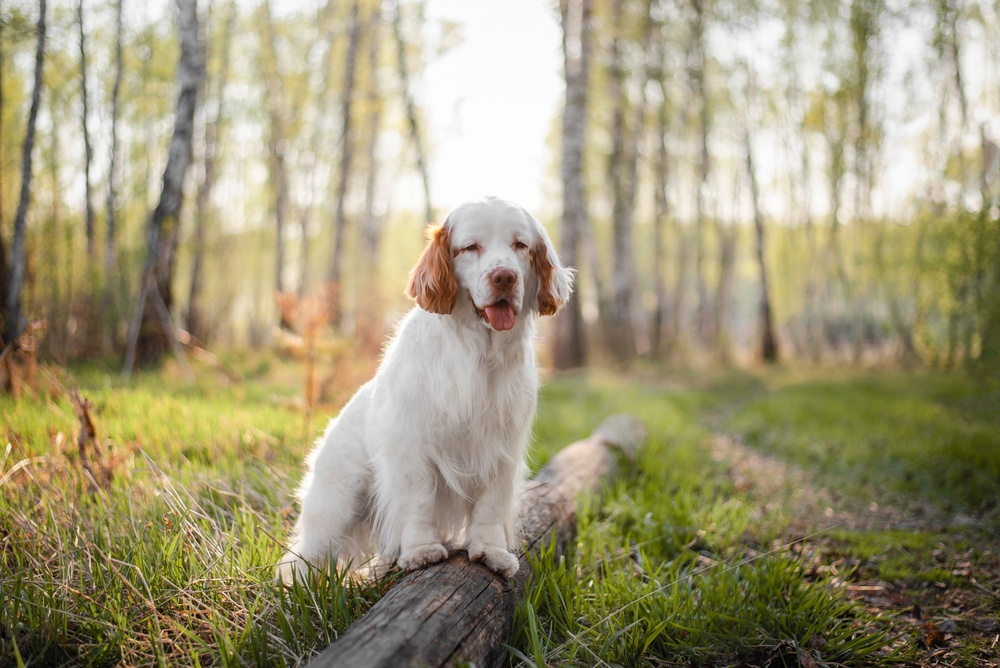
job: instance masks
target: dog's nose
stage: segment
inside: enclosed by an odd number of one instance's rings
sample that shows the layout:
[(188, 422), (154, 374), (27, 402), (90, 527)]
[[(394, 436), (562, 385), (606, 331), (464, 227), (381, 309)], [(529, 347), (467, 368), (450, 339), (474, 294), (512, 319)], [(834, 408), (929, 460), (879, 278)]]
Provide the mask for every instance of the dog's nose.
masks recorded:
[(508, 290), (516, 284), (517, 278), (516, 274), (512, 271), (508, 269), (496, 269), (489, 274), (489, 279), (495, 290), (504, 291)]

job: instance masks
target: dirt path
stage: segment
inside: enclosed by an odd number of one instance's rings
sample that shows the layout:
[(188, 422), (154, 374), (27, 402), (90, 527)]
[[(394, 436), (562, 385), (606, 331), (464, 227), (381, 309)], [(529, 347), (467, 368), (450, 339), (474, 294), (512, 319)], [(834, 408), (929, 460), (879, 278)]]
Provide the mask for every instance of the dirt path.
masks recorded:
[(751, 490), (761, 501), (760, 512), (785, 515), (791, 528), (814, 532), (826, 526), (852, 530), (896, 530), (939, 531), (946, 527), (970, 525), (976, 523), (972, 518), (946, 515), (927, 503), (915, 501), (906, 508), (864, 502), (837, 494), (816, 483), (812, 475), (798, 466), (773, 456), (755, 451), (729, 436), (719, 435), (712, 442), (712, 455), (715, 460), (728, 463), (734, 484), (739, 491)]
[[(731, 437), (719, 435), (712, 442), (712, 458), (726, 464), (735, 487), (756, 499), (756, 517), (764, 523), (784, 527), (792, 537), (812, 536), (794, 547), (817, 577), (831, 576), (834, 583), (845, 588), (851, 598), (879, 619), (880, 625), (894, 640), (891, 647), (904, 651), (913, 666), (938, 666), (1000, 667), (1000, 543), (995, 532), (975, 518), (944, 513), (924, 502), (914, 502), (906, 507), (884, 506), (843, 497), (817, 483), (810, 473), (795, 465), (751, 449)], [(888, 581), (881, 579), (879, 565), (887, 555), (867, 554), (839, 537), (846, 531), (858, 536), (898, 530), (926, 536), (925, 547), (907, 552), (913, 575)]]

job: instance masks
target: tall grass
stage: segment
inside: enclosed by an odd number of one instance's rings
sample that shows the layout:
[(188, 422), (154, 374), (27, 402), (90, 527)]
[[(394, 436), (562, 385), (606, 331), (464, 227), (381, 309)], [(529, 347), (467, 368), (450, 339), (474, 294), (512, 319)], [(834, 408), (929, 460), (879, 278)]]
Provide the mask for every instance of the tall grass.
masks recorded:
[[(245, 383), (230, 386), (207, 379), (192, 387), (167, 372), (140, 377), (126, 386), (95, 369), (78, 371), (76, 380), (91, 400), (103, 449), (113, 467), (110, 484), (94, 487), (75, 450), (76, 419), (57, 382), (35, 399), (0, 401), (9, 446), (0, 455), (0, 665), (299, 665), (331, 641), (374, 602), (391, 582), (352, 583), (328, 568), (288, 590), (275, 585), (273, 568), (295, 517), (293, 493), (312, 435), (303, 433), (303, 415), (292, 406), (298, 381), (285, 364), (255, 366)], [(526, 599), (517, 612), (511, 661), (532, 665), (569, 665), (758, 662), (776, 664), (812, 660), (851, 664), (886, 662), (884, 627), (848, 601), (834, 582), (816, 574), (795, 550), (795, 539), (751, 490), (736, 489), (725, 463), (711, 458), (709, 417), (740, 405), (725, 424), (730, 429), (758, 411), (752, 401), (765, 400), (766, 382), (745, 375), (717, 386), (698, 380), (671, 383), (588, 373), (559, 379), (543, 387), (536, 424), (533, 467), (540, 467), (557, 448), (587, 435), (608, 413), (630, 411), (645, 421), (651, 437), (638, 460), (601, 494), (582, 502), (578, 538), (566, 554), (545, 553), (535, 560)]]
[(760, 515), (760, 500), (735, 491), (723, 463), (711, 459), (708, 446), (713, 435), (701, 425), (707, 408), (718, 408), (729, 393), (658, 389), (605, 379), (597, 383), (561, 382), (543, 389), (543, 408), (560, 413), (558, 424), (587, 423), (594, 416), (627, 409), (642, 416), (652, 435), (636, 466), (598, 498), (592, 498), (581, 507), (578, 538), (570, 554), (547, 553), (533, 561), (532, 577), (526, 598), (517, 613), (512, 654), (525, 665), (628, 665), (763, 663), (797, 665), (800, 659), (862, 665), (893, 661), (885, 634), (830, 581), (817, 577), (794, 551), (795, 541), (781, 536)]
[(266, 396), (261, 385), (231, 387), (174, 385), (168, 375), (143, 377), (127, 388), (108, 378), (84, 374), (85, 392), (92, 400), (105, 457), (114, 459), (110, 485), (96, 489), (79, 463), (73, 413), (61, 393), (53, 390), (33, 400), (0, 403), (9, 441), (0, 474), (0, 665), (16, 665), (19, 657), (29, 665), (298, 665), (330, 642), (376, 600), (384, 583), (354, 584), (333, 571), (313, 574), (309, 581), (289, 589), (276, 586), (273, 571), (292, 520), (292, 494), (308, 441), (301, 433), (303, 416)]
[(997, 512), (1000, 495), (1000, 383), (990, 379), (973, 380), (962, 374), (919, 373), (915, 374), (882, 373), (835, 379), (813, 379), (781, 384), (771, 391), (759, 393), (727, 418), (724, 428), (739, 435), (747, 444), (817, 471), (826, 482), (862, 499), (883, 503), (910, 497), (922, 498), (946, 510), (979, 513)]

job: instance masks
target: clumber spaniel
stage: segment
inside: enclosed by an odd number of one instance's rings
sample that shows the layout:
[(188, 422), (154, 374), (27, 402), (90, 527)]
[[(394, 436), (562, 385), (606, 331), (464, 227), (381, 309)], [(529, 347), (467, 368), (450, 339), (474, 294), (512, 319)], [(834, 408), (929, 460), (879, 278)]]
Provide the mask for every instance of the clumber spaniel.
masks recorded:
[(301, 510), (293, 544), (278, 569), (283, 582), (330, 557), (351, 568), (394, 561), (410, 572), (447, 558), (449, 547), (467, 549), (470, 558), (509, 578), (519, 569), (513, 553), (517, 532), (516, 487), (520, 479), (536, 403), (538, 380), (532, 339), (538, 315), (553, 315), (571, 295), (573, 271), (562, 266), (544, 229), (524, 209), (494, 197), (458, 206), (443, 224), (427, 228), (427, 246), (411, 273), (407, 293), (419, 304), (402, 319), (376, 373), (330, 423), (311, 455), (300, 492)]

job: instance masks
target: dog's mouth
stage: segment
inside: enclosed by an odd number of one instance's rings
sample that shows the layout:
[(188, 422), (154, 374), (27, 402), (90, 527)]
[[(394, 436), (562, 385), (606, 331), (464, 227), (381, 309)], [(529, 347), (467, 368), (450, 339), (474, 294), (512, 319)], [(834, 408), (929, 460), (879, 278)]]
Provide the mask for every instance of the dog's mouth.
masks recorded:
[(513, 305), (504, 298), (490, 305), (485, 306), (480, 312), (480, 316), (485, 318), (491, 327), (497, 331), (506, 331), (512, 329), (515, 323), (515, 311)]

